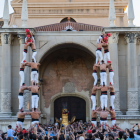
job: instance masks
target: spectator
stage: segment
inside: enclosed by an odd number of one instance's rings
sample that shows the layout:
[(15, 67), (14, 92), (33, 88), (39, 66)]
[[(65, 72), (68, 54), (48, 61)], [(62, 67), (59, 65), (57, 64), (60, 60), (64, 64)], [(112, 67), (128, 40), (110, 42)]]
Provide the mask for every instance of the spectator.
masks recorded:
[(118, 134), (118, 138), (115, 140), (122, 140), (123, 138), (123, 132), (120, 131)]
[(130, 131), (129, 134), (129, 138), (128, 136), (127, 140), (135, 140), (134, 137), (134, 133)]
[(12, 130), (12, 126), (10, 124), (8, 127), (7, 135), (7, 139), (9, 137), (13, 137), (13, 133), (16, 133), (14, 132), (16, 131)]

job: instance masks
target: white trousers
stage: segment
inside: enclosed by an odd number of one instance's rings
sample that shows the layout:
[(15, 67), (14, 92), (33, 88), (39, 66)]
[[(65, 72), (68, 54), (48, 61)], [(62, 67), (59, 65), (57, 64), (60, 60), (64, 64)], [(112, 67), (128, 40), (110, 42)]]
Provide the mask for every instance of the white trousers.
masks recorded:
[(107, 76), (106, 72), (100, 72), (101, 84), (102, 86), (104, 81), (105, 85), (107, 85), (106, 82)]
[(32, 95), (32, 108), (38, 108), (38, 98), (39, 100), (38, 96), (39, 95)]
[(96, 53), (96, 65), (99, 60), (101, 60), (99, 61), (103, 60), (102, 52), (99, 50), (97, 50)]
[(91, 94), (92, 106), (92, 110), (95, 110), (96, 102), (96, 96), (92, 95)]
[(23, 51), (23, 60), (21, 62), (22, 64), (25, 59), (26, 61), (26, 55), (27, 53)]
[(94, 78), (94, 85), (98, 84), (97, 83), (97, 73), (92, 73), (92, 75)]
[(110, 103), (112, 107), (112, 109), (115, 109), (114, 105), (115, 95), (110, 95)]
[(17, 121), (17, 126), (19, 126), (20, 125), (22, 129), (23, 127), (23, 122), (19, 121)]
[(21, 78), (21, 79), (20, 85), (21, 87), (24, 82), (24, 71), (19, 71), (19, 74)]
[(34, 59), (35, 64), (36, 62), (36, 61), (35, 57), (37, 53), (38, 52), (33, 52), (32, 55), (32, 59)]
[(32, 124), (37, 124), (35, 123), (39, 124), (39, 121), (33, 121)]
[(100, 122), (101, 126), (103, 122), (103, 129), (107, 128), (105, 127), (105, 123), (107, 123), (107, 120), (104, 121), (100, 120)]
[(101, 98), (101, 107), (103, 110), (105, 106), (107, 109), (107, 95), (102, 95)]
[(36, 80), (36, 83), (38, 78), (37, 77), (38, 74), (37, 71), (31, 71), (31, 81), (35, 82)]
[(23, 96), (18, 96), (19, 102), (19, 108), (20, 110), (23, 106), (23, 100), (24, 102)]
[(116, 120), (112, 120), (111, 122), (112, 126), (116, 124)]
[(97, 126), (97, 122), (95, 121), (91, 121), (91, 124), (92, 122), (95, 126), (96, 128)]
[(113, 80), (114, 72), (109, 72), (109, 79), (111, 84), (113, 85), (114, 84)]
[(110, 61), (110, 53), (108, 52), (106, 53), (104, 53), (104, 61), (107, 65), (107, 61)]

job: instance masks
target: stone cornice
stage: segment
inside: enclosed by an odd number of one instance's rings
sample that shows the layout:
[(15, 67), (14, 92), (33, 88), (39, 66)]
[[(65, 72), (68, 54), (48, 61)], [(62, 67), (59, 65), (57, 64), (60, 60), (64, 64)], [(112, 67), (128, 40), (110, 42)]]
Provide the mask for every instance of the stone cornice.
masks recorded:
[(140, 31), (140, 27), (104, 27), (102, 31), (103, 32), (107, 32), (105, 33), (112, 32), (118, 32), (120, 34), (128, 32), (138, 32), (139, 33)]
[[(25, 34), (25, 32), (26, 28), (0, 28), (0, 33), (6, 33), (19, 34)], [(29, 28), (32, 33), (35, 34), (35, 32), (36, 32), (34, 28)]]
[[(51, 2), (46, 2), (34, 3), (36, 2), (30, 3), (28, 1), (28, 8), (33, 8), (31, 7), (35, 8), (40, 7), (40, 8), (45, 7), (51, 8), (66, 7), (64, 8), (70, 7), (68, 8), (72, 7), (70, 8), (77, 7), (86, 7), (84, 8), (89, 7), (101, 7), (108, 8), (110, 3), (111, 2), (53, 2), (55, 3)], [(118, 8), (125, 8), (127, 6), (128, 2), (124, 1), (125, 2), (120, 1), (122, 2), (115, 2), (115, 7)], [(22, 7), (22, 3), (17, 3), (11, 2), (11, 4), (13, 8), (17, 8), (18, 6), (18, 8)]]
[[(116, 120), (135, 120), (140, 119), (140, 115), (116, 115)], [(4, 120), (2, 121), (7, 120), (7, 121), (10, 120), (17, 120), (17, 116), (2, 116), (1, 115), (0, 120)], [(26, 116), (25, 119), (26, 120), (31, 120), (31, 117), (30, 116)], [(111, 120), (110, 119), (110, 117), (109, 115), (107, 119)], [(41, 116), (42, 116), (42, 115), (41, 114)], [(100, 117), (99, 116), (99, 118), (100, 118)]]

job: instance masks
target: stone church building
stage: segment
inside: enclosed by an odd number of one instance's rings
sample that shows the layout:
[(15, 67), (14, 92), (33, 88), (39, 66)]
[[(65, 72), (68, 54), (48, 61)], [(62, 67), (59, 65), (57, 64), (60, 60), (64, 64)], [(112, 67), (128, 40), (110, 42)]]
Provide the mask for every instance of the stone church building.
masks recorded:
[[(11, 5), (15, 12), (9, 15), (7, 0), (5, 0), (4, 11), (3, 17), (0, 21), (0, 129), (6, 130), (9, 123), (15, 128), (19, 103), (18, 98), (20, 78), (19, 73), (20, 63), (23, 57), (22, 54), (25, 41), (25, 29), (29, 28), (33, 33), (37, 50), (36, 60), (41, 64), (39, 71), (39, 83), (41, 87), (39, 93), (39, 109), (41, 112), (40, 122), (43, 123), (55, 122), (55, 117), (61, 118), (62, 102), (68, 102), (68, 110), (70, 111), (69, 120), (75, 115), (77, 120), (82, 120), (86, 121), (91, 120), (91, 112), (92, 104), (90, 98), (94, 80), (92, 76), (93, 66), (95, 62), (96, 48), (96, 41), (102, 33), (111, 33), (112, 35), (109, 39), (109, 47), (111, 60), (114, 70), (115, 103), (115, 106), (117, 123), (121, 128), (130, 127), (135, 123), (140, 123), (140, 60), (140, 28), (133, 25), (134, 15), (133, 4), (132, 0), (51, 0), (12, 0)], [(25, 91), (24, 96), (24, 111), (31, 111), (31, 94), (29, 91)], [(30, 67), (25, 67), (25, 82), (26, 86), (31, 86)], [(30, 62), (32, 58), (32, 52), (29, 47), (28, 50), (26, 61)], [(25, 128), (29, 126), (31, 118), (27, 115), (24, 125)], [(100, 92), (99, 90), (96, 96), (98, 107), (100, 104)], [(128, 5), (128, 16), (124, 11)], [(108, 95), (108, 107), (110, 104), (110, 95)], [(98, 84), (100, 83), (99, 72), (98, 73)], [(110, 116), (109, 119), (110, 124)]]

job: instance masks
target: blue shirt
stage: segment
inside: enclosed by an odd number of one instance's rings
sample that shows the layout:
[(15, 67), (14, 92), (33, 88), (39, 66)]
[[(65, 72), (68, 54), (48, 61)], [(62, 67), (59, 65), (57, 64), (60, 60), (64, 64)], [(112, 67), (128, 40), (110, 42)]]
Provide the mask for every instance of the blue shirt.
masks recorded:
[(135, 134), (134, 133), (135, 140), (140, 140), (140, 136)]
[(7, 133), (7, 137), (13, 137), (13, 134), (15, 131), (11, 129), (8, 129)]
[(48, 135), (48, 131), (45, 131), (46, 135)]

